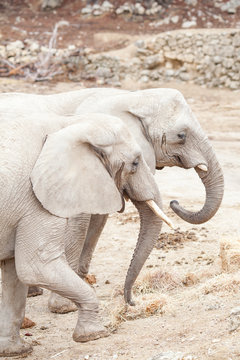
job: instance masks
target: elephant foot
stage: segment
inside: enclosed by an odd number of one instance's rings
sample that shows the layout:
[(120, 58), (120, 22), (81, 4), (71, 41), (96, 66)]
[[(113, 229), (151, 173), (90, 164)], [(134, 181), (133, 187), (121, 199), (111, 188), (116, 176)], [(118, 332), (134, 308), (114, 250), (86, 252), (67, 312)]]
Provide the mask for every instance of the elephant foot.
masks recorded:
[(56, 313), (62, 314), (75, 311), (78, 310), (78, 309), (75, 303), (72, 302), (72, 301), (57, 294), (52, 292), (49, 298), (48, 303), (48, 307), (51, 312)]
[(84, 307), (80, 307), (79, 312), (78, 322), (73, 334), (73, 340), (77, 342), (85, 342), (95, 340), (100, 338), (109, 336), (110, 334), (107, 330), (101, 323), (99, 319), (98, 312), (98, 308), (97, 310), (96, 305), (92, 305), (90, 304)]
[(8, 357), (22, 355), (26, 355), (32, 352), (32, 346), (29, 344), (23, 341), (20, 337), (17, 340), (13, 338), (0, 337), (0, 357)]
[(99, 339), (100, 338), (109, 336), (110, 334), (105, 328), (102, 324), (98, 323), (92, 324), (94, 323), (88, 323), (80, 322), (82, 323), (78, 325), (73, 334), (73, 340), (77, 342), (86, 342)]
[(44, 294), (43, 293), (43, 289), (42, 289), (37, 286), (30, 286), (28, 290), (28, 295), (26, 296), (31, 297), (32, 297), (36, 296)]

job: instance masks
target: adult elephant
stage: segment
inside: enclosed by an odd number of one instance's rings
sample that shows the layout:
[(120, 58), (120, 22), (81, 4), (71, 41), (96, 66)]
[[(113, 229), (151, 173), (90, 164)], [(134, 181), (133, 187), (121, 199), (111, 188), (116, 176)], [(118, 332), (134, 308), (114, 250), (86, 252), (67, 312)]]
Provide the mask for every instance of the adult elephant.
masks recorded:
[[(28, 112), (34, 109), (39, 112), (46, 111), (52, 114), (60, 114), (64, 115), (94, 111), (116, 115), (122, 119), (141, 147), (145, 160), (154, 175), (155, 169), (160, 169), (166, 166), (179, 166), (187, 169), (194, 168), (204, 184), (206, 191), (206, 198), (203, 208), (196, 212), (190, 212), (180, 207), (176, 201), (172, 201), (170, 205), (177, 214), (186, 221), (195, 224), (200, 224), (209, 220), (216, 212), (222, 200), (224, 184), (222, 172), (213, 150), (199, 123), (180, 92), (174, 89), (151, 89), (132, 92), (118, 89), (94, 88), (53, 95), (38, 95), (16, 94), (5, 95), (5, 111), (9, 114), (17, 112)], [(81, 233), (72, 237), (71, 241), (66, 241), (66, 252), (68, 260), (72, 268), (83, 277), (88, 273), (89, 266), (95, 246), (107, 219), (107, 215), (96, 215), (88, 216), (84, 215), (78, 219)], [(148, 221), (143, 209), (137, 208), (140, 212), (141, 224), (138, 242), (127, 275), (125, 283), (125, 300), (131, 304), (131, 289), (135, 280), (154, 245), (156, 239), (151, 232), (151, 225)], [(51, 310), (57, 312), (66, 312), (71, 310), (75, 307), (68, 301), (53, 294), (48, 302)], [(78, 236), (82, 239), (86, 238), (82, 253), (75, 240)]]
[(152, 235), (159, 234), (162, 222), (156, 214), (168, 221), (159, 208), (161, 201), (157, 185), (144, 159), (140, 148), (122, 121), (107, 114), (92, 114), (62, 116), (48, 112), (24, 114), (4, 111), (5, 101), (0, 99), (0, 192), (0, 256), (2, 275), (2, 301), (0, 311), (0, 356), (11, 356), (30, 352), (31, 347), (23, 342), (19, 335), (19, 330), (24, 314), (28, 285), (37, 285), (53, 291), (75, 302), (79, 310), (78, 320), (73, 336), (74, 340), (82, 342), (99, 338), (108, 335), (98, 318), (98, 302), (94, 290), (79, 277), (70, 267), (65, 257), (65, 243), (77, 238), (80, 213), (93, 214), (104, 214), (122, 210), (124, 206), (123, 196), (127, 196), (135, 202), (136, 206), (145, 207), (145, 212), (152, 223)]
[[(124, 122), (142, 149), (144, 157), (152, 173), (157, 169), (161, 169), (166, 166), (177, 166), (187, 169), (194, 168), (205, 186), (206, 196), (204, 205), (199, 211), (191, 212), (181, 207), (176, 200), (171, 201), (170, 205), (174, 212), (184, 220), (193, 224), (201, 224), (212, 218), (220, 206), (224, 189), (224, 183), (222, 171), (209, 141), (196, 118), (181, 93), (174, 89), (161, 88), (136, 91), (132, 92), (123, 90), (107, 89), (90, 89), (88, 94), (85, 98), (81, 97), (79, 105), (74, 111), (80, 114), (90, 111), (96, 111), (120, 117)], [(131, 288), (154, 245), (156, 238), (151, 233), (151, 222), (148, 221), (143, 209), (139, 208), (141, 221), (141, 226), (138, 241), (127, 275), (124, 288), (124, 294), (126, 302), (133, 304), (131, 297)], [(66, 244), (68, 257), (74, 270), (84, 277), (88, 272), (90, 263), (97, 241), (106, 222), (107, 216), (93, 215), (90, 220), (90, 225), (82, 218), (81, 224), (88, 228), (86, 239), (79, 261), (76, 251), (76, 247), (70, 243)], [(72, 304), (53, 293), (49, 300), (49, 306), (52, 311), (59, 312), (65, 312), (73, 309)], [(68, 96), (74, 100), (74, 108), (77, 102), (77, 92), (71, 92)], [(67, 102), (63, 102), (62, 106), (66, 106)], [(64, 94), (57, 94), (63, 98)]]

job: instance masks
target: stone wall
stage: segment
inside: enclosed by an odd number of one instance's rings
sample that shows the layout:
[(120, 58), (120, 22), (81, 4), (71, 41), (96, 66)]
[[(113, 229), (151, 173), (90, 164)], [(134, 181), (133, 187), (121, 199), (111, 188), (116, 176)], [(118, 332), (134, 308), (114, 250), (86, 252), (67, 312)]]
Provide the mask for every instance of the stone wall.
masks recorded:
[(87, 57), (87, 63), (84, 67), (86, 74), (93, 76), (94, 73), (100, 82), (109, 84), (116, 82), (121, 82), (125, 76), (129, 76), (138, 81), (146, 83), (150, 81), (170, 81), (174, 80), (187, 81), (201, 85), (205, 85), (209, 87), (226, 87), (232, 89), (240, 89), (240, 30), (218, 30), (191, 30), (166, 32), (144, 40), (139, 40), (134, 43), (134, 49), (131, 50), (132, 56), (128, 58), (121, 56), (121, 51), (119, 51), (119, 57), (115, 52), (115, 56), (109, 55), (107, 53), (99, 55), (91, 55)]
[(17, 67), (32, 63), (30, 71), (39, 71), (36, 67), (45, 64), (44, 56), (48, 58), (49, 67), (53, 62), (61, 68), (61, 73), (67, 73), (70, 80), (79, 81), (84, 80), (96, 81), (98, 85), (121, 86), (122, 81), (127, 77), (142, 83), (156, 82), (156, 86), (159, 81), (186, 81), (210, 87), (224, 87), (232, 89), (240, 89), (240, 30), (236, 29), (201, 29), (181, 30), (160, 33), (159, 35), (144, 37), (118, 51), (95, 54), (93, 49), (77, 49), (73, 44), (66, 49), (49, 49), (27, 39), (25, 43), (18, 41), (0, 47), (0, 58)]

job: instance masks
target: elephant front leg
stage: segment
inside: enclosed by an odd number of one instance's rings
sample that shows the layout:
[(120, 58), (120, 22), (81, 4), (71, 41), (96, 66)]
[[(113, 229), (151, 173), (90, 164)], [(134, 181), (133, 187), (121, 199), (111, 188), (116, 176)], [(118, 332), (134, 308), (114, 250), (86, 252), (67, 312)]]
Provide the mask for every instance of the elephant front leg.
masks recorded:
[[(68, 219), (67, 228), (65, 232), (65, 240), (64, 238), (65, 246), (65, 250), (66, 256), (68, 263), (75, 272), (78, 273), (79, 261), (80, 256), (86, 236), (91, 216), (92, 215), (86, 214), (81, 214), (80, 216)], [(70, 300), (59, 295), (57, 293), (51, 292), (48, 302), (48, 307), (51, 312), (56, 313), (61, 313), (61, 314), (70, 312), (75, 311), (78, 309), (75, 303)]]
[(64, 237), (66, 226), (66, 219), (55, 217), (44, 211), (30, 217), (22, 219), (19, 225), (18, 225), (15, 250), (17, 274), (22, 281), (27, 284), (34, 284), (52, 291), (67, 298), (75, 303), (79, 311), (78, 321), (72, 338), (76, 341), (83, 342), (100, 338), (108, 335), (108, 333), (100, 321), (98, 313), (98, 301), (94, 290), (73, 271), (67, 262), (64, 251)]
[(0, 356), (13, 356), (30, 353), (32, 349), (31, 345), (23, 341), (20, 337), (20, 328), (24, 317), (26, 300), (28, 287), (19, 280), (16, 272), (14, 259), (1, 261), (2, 281), (2, 300), (0, 310)]

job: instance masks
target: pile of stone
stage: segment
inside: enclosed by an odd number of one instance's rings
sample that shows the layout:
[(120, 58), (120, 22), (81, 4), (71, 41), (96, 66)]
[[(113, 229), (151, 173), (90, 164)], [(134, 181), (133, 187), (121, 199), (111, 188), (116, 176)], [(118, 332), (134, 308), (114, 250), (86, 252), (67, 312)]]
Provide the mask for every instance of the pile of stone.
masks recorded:
[(24, 42), (16, 41), (5, 46), (0, 46), (0, 57), (15, 67), (26, 65), (30, 63), (45, 64), (44, 59), (48, 59), (48, 63), (54, 63), (61, 67), (62, 72), (67, 72), (70, 79), (77, 81), (85, 80), (96, 81), (98, 85), (120, 86), (126, 78), (143, 83), (157, 82), (178, 81), (185, 81), (210, 87), (225, 87), (235, 90), (240, 88), (240, 29), (226, 29), (206, 30), (180, 30), (162, 33), (156, 36), (140, 39), (131, 45), (131, 49), (128, 53), (128, 47), (123, 53), (121, 49), (113, 53), (104, 53), (96, 54), (88, 49), (78, 49), (72, 44), (66, 49), (49, 49), (29, 39)]
[(119, 56), (99, 55), (95, 54), (87, 57), (87, 63), (84, 69), (85, 73), (90, 77), (96, 77), (100, 84), (111, 84), (117, 82), (121, 82), (126, 76), (131, 78), (135, 81), (139, 81), (145, 83), (162, 81), (171, 81), (176, 80), (185, 81), (189, 81), (193, 83), (210, 87), (226, 87), (232, 89), (240, 89), (240, 30), (195, 30), (166, 32), (146, 40), (138, 40), (135, 44), (135, 54), (129, 59)]

